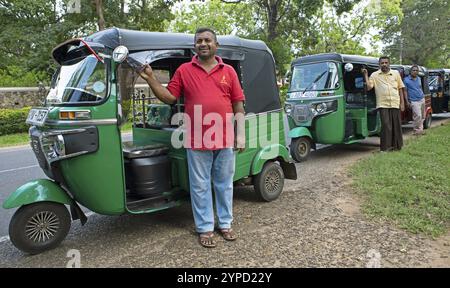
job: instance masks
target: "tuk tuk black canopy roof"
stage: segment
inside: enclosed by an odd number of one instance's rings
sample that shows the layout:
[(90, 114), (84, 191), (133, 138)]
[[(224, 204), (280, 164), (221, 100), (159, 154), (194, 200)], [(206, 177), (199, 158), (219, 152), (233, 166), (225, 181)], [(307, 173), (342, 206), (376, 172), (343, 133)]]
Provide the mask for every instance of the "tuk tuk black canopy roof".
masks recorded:
[(319, 54), (304, 56), (296, 59), (292, 62), (292, 66), (304, 64), (308, 64), (320, 62), (331, 61), (345, 63), (349, 63), (364, 64), (370, 66), (378, 66), (378, 58), (365, 56), (353, 55), (342, 54), (336, 53), (323, 53)]
[[(408, 65), (392, 64), (394, 65), (390, 65), (391, 69), (399, 70), (403, 70), (405, 74), (405, 75), (409, 75), (412, 67), (412, 65)], [(426, 75), (428, 72), (427, 68), (423, 66), (419, 66), (418, 64), (419, 71), (419, 75)]]
[(429, 69), (429, 72), (435, 72), (447, 74), (450, 74), (450, 69), (442, 68), (444, 69)]
[[(120, 45), (124, 45), (131, 51), (136, 51), (152, 49), (188, 48), (194, 48), (194, 34), (175, 33), (155, 32), (139, 31), (117, 28), (110, 28), (95, 33), (83, 39), (88, 42), (94, 42), (99, 43), (109, 48), (113, 49)], [(222, 36), (218, 35), (217, 37), (220, 46), (240, 47), (266, 51), (270, 51), (264, 42), (257, 40), (250, 40), (244, 39), (234, 36)]]
[[(224, 59), (239, 61), (239, 74), (246, 99), (245, 102), (245, 109), (247, 113), (259, 113), (277, 110), (281, 109), (281, 104), (279, 96), (279, 92), (276, 79), (275, 64), (273, 56), (270, 50), (263, 41), (242, 39), (235, 36), (217, 36), (219, 44), (219, 48), (217, 54)], [(194, 49), (194, 34), (188, 34), (138, 31), (116, 28), (111, 28), (93, 34), (83, 39), (89, 44), (100, 44), (108, 48), (113, 49), (121, 45), (126, 46), (130, 52), (149, 50), (168, 49)]]

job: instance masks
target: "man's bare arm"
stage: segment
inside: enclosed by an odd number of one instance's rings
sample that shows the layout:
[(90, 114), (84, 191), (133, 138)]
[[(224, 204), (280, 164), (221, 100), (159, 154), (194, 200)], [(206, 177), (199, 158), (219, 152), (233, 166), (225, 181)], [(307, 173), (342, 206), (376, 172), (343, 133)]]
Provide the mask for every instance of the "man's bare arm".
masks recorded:
[(163, 102), (167, 104), (172, 104), (176, 102), (177, 98), (171, 94), (169, 90), (163, 86), (162, 85), (156, 78), (150, 66), (146, 65), (145, 69), (140, 73), (140, 76), (147, 81), (148, 84), (157, 98)]
[(241, 113), (245, 115), (244, 104), (243, 106), (243, 101), (237, 101), (232, 104), (233, 108), (233, 112), (234, 114)]
[(368, 72), (367, 69), (363, 69), (361, 70), (364, 76), (365, 82), (367, 85), (367, 91), (368, 91), (374, 88), (374, 86), (370, 80), (368, 76)]
[(405, 105), (404, 90), (407, 90), (405, 89), (401, 88), (399, 89), (400, 103), (400, 110), (403, 111), (405, 110)]
[(233, 103), (232, 102), (233, 111), (236, 120), (235, 133), (236, 134), (235, 141), (235, 147), (239, 149), (240, 152), (244, 151), (245, 147), (245, 112), (244, 108), (243, 101), (238, 101)]

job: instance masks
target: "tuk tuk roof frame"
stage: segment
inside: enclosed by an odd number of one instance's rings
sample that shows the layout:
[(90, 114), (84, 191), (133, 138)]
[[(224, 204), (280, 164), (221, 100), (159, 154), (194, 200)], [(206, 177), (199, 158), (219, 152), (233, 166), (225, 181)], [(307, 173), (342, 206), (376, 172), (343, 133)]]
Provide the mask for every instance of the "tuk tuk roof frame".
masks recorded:
[(344, 63), (364, 64), (371, 67), (375, 66), (379, 66), (378, 58), (366, 56), (354, 55), (343, 54), (337, 53), (320, 53), (322, 54), (317, 54), (300, 57), (296, 59), (292, 62), (291, 66), (294, 66), (304, 64), (309, 64), (328, 61)]
[[(108, 29), (97, 32), (84, 38), (85, 41), (90, 42), (102, 43), (107, 48), (113, 49), (121, 45), (126, 46), (130, 52), (157, 49), (194, 48), (194, 34), (159, 32), (153, 32), (132, 30), (113, 27)], [(236, 36), (226, 35), (227, 36), (217, 35), (219, 46), (236, 47), (267, 51), (272, 53), (265, 43), (259, 40), (253, 40), (243, 39)]]

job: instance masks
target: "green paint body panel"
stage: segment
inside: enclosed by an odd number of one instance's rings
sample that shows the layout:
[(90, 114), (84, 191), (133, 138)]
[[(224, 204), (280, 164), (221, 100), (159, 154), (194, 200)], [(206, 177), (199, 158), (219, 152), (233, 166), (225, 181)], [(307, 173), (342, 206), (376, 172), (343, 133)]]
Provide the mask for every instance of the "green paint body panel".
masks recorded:
[[(125, 201), (125, 186), (123, 166), (123, 159), (121, 147), (121, 137), (117, 124), (112, 124), (108, 125), (97, 125), (99, 141), (98, 151), (94, 153), (79, 156), (60, 161), (60, 168), (68, 187), (68, 189), (78, 203), (99, 214), (112, 215), (119, 215), (126, 212)], [(102, 104), (94, 106), (58, 107), (53, 108), (50, 114), (53, 119), (58, 120), (59, 110), (90, 110), (92, 119), (117, 119), (117, 100), (116, 96), (115, 85), (111, 85), (111, 92), (109, 98)], [(83, 126), (70, 125), (72, 126), (61, 126), (53, 125), (47, 128), (62, 130), (80, 128)]]
[(305, 127), (295, 127), (289, 131), (288, 136), (291, 138), (308, 137), (311, 139), (312, 139), (312, 136), (309, 129)]
[(8, 209), (15, 208), (23, 205), (27, 205), (33, 203), (47, 201), (70, 205), (74, 202), (67, 194), (59, 185), (52, 181), (48, 179), (38, 179), (29, 182), (21, 186), (6, 199), (3, 204), (3, 208)]
[(123, 158), (121, 148), (121, 140), (117, 125), (105, 125), (103, 126), (98, 126), (99, 140), (99, 148), (97, 152), (61, 161), (60, 167), (67, 183), (69, 191), (73, 194), (77, 202), (95, 212), (100, 214), (111, 215), (118, 215), (126, 212), (125, 205), (125, 183), (123, 175)]
[[(234, 181), (259, 173), (267, 160), (281, 157), (284, 161), (289, 162), (290, 158), (287, 148), (285, 146), (285, 140), (282, 111), (264, 114), (252, 115), (247, 115), (245, 123), (246, 127), (246, 149), (240, 153), (236, 152)], [(173, 130), (167, 129), (159, 129), (139, 128), (133, 127), (133, 140), (136, 145), (164, 144), (169, 147), (169, 157), (171, 158), (172, 170), (172, 178), (174, 185), (185, 191), (189, 191), (189, 181), (186, 151), (184, 148), (175, 149), (171, 144)], [(258, 127), (258, 132), (251, 130), (250, 127)], [(261, 139), (257, 135), (262, 135)]]
[[(260, 173), (265, 163), (270, 160), (273, 159), (278, 158), (278, 159), (282, 158), (282, 160), (286, 162), (290, 162), (290, 156), (289, 152), (286, 147), (279, 144), (273, 144), (271, 145), (266, 147), (258, 152), (254, 159), (252, 163), (253, 163), (251, 173), (251, 175), (256, 175)], [(274, 156), (277, 155), (275, 158), (272, 156)]]
[[(337, 110), (327, 114), (315, 116), (311, 121), (304, 121), (301, 125), (297, 125), (292, 117), (288, 115), (288, 121), (290, 129), (289, 133), (289, 137), (294, 138), (305, 136), (309, 136), (316, 143), (325, 144), (350, 144), (361, 140), (369, 136), (376, 135), (380, 132), (381, 127), (378, 113), (373, 115), (369, 113), (367, 107), (360, 109), (348, 108), (344, 96), (345, 95), (342, 69), (343, 63), (338, 63), (339, 88), (334, 90), (327, 90), (333, 92), (335, 96), (322, 96), (303, 98), (287, 99), (285, 103), (289, 103), (294, 106), (298, 104), (311, 105), (332, 100), (337, 100)], [(354, 134), (346, 138), (345, 131), (346, 121), (352, 121), (354, 129)], [(309, 135), (305, 130), (306, 128), (309, 132)]]

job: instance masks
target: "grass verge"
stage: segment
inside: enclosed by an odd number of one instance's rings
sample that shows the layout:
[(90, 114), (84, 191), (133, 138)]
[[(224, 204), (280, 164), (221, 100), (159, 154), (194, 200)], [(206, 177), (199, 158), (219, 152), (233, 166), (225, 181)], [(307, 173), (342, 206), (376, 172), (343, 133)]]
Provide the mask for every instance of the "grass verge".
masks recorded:
[[(0, 138), (0, 148), (2, 147), (6, 147), (23, 145), (27, 145), (29, 142), (29, 137), (28, 133), (18, 133), (16, 134), (1, 135)], [(120, 127), (122, 133), (131, 132), (132, 126), (132, 122), (128, 122), (123, 125)]]
[(364, 196), (365, 200), (362, 208), (363, 212), (371, 217), (393, 222), (400, 227), (414, 233), (422, 233), (434, 237), (444, 234), (450, 227), (450, 123), (427, 130), (427, 134), (416, 139), (412, 138), (407, 140), (403, 149), (399, 152), (383, 153), (378, 153), (355, 164), (351, 169), (356, 190)]
[(28, 133), (15, 133), (17, 134), (12, 134), (4, 135), (0, 136), (0, 147), (5, 147), (21, 145), (25, 145), (29, 143), (29, 137)]

